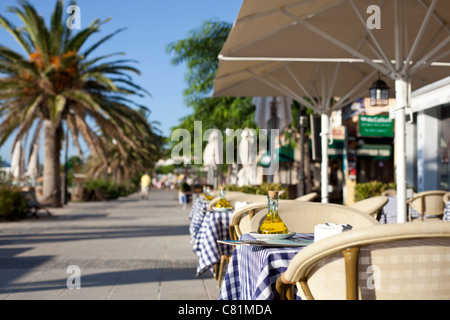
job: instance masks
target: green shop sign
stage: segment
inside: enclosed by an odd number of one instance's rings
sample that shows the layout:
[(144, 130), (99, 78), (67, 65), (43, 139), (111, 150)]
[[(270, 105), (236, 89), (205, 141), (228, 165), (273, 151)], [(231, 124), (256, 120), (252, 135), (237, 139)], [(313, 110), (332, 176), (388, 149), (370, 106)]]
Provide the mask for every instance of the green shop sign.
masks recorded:
[(359, 135), (369, 137), (394, 137), (393, 122), (388, 115), (380, 115), (376, 116), (360, 115), (359, 118)]

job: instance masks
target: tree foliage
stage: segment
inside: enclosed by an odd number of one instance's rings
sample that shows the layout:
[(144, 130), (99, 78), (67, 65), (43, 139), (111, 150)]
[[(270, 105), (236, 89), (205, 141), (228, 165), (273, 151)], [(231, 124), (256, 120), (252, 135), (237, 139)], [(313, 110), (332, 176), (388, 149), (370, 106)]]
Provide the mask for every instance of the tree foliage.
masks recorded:
[(186, 63), (187, 71), (186, 76), (187, 88), (184, 92), (187, 105), (192, 108), (192, 113), (181, 120), (180, 124), (173, 129), (182, 128), (188, 130), (193, 137), (194, 127), (194, 121), (201, 121), (203, 134), (207, 129), (215, 128), (224, 133), (226, 129), (243, 129), (247, 127), (255, 128), (254, 115), (255, 108), (251, 102), (251, 98), (241, 97), (211, 97), (218, 63), (218, 55), (232, 27), (231, 23), (221, 21), (207, 20), (198, 28), (190, 32), (187, 38), (171, 43), (167, 48), (168, 52), (173, 54), (172, 63), (176, 65)]

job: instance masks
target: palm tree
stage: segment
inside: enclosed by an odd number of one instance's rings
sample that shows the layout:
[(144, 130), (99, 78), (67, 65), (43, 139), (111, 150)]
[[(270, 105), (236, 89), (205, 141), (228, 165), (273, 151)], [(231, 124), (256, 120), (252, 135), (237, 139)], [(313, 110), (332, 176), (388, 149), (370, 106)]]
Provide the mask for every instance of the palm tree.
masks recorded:
[[(157, 161), (162, 155), (161, 151), (163, 146), (163, 141), (161, 136), (154, 132), (141, 135), (146, 138), (136, 141), (137, 149), (124, 145), (127, 157), (124, 156), (115, 140), (103, 136), (104, 144), (107, 148), (108, 162), (106, 163), (99, 157), (95, 155), (90, 156), (87, 163), (87, 175), (96, 179), (107, 177), (112, 179), (113, 182), (123, 185), (130, 182), (131, 179), (136, 177), (146, 171), (151, 171)], [(142, 117), (146, 118), (145, 113), (140, 113)], [(145, 126), (140, 129), (145, 132)]]
[(3, 122), (0, 126), (0, 145), (4, 143), (13, 132), (17, 132), (16, 141), (21, 139), (37, 121), (44, 125), (44, 176), (43, 193), (48, 202), (56, 206), (61, 206), (61, 182), (59, 168), (60, 153), (65, 121), (74, 141), (75, 145), (79, 147), (79, 137), (83, 138), (93, 153), (107, 163), (107, 154), (104, 142), (96, 133), (97, 129), (105, 136), (115, 139), (120, 152), (126, 157), (125, 145), (138, 150), (137, 140), (145, 138), (145, 134), (152, 132), (150, 125), (142, 118), (137, 110), (146, 107), (133, 103), (131, 96), (143, 96), (148, 94), (144, 89), (132, 82), (131, 74), (140, 74), (139, 70), (130, 66), (131, 60), (120, 59), (110, 62), (110, 58), (124, 53), (117, 53), (91, 58), (92, 53), (105, 42), (121, 31), (121, 29), (100, 39), (88, 48), (84, 48), (88, 39), (107, 21), (95, 20), (90, 26), (75, 33), (65, 26), (63, 14), (64, 2), (59, 0), (56, 4), (48, 27), (32, 5), (23, 0), (18, 7), (9, 8), (9, 12), (16, 14), (23, 23), (23, 28), (18, 28), (1, 15), (0, 25), (10, 33), (25, 51), (26, 56), (2, 46), (0, 48), (0, 74), (6, 75), (0, 79), (0, 114), (3, 118)]

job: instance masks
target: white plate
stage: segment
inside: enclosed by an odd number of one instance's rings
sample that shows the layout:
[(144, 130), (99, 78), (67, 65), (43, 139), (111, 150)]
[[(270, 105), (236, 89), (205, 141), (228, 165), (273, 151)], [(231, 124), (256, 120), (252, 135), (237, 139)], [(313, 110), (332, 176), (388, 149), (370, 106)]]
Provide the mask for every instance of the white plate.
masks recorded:
[(248, 234), (258, 240), (275, 240), (288, 239), (292, 237), (297, 233), (294, 232), (290, 232), (286, 234), (266, 234), (254, 233), (250, 233)]
[(213, 211), (222, 212), (233, 210), (232, 208), (221, 208), (213, 207)]

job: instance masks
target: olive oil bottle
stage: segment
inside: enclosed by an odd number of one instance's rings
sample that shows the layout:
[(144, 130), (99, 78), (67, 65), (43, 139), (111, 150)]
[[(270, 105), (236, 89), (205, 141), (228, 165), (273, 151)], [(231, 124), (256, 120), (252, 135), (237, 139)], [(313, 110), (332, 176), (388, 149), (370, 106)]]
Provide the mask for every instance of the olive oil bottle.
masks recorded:
[(220, 198), (216, 205), (216, 208), (223, 208), (232, 209), (231, 205), (230, 204), (226, 198), (225, 195), (225, 191), (224, 187), (221, 187), (220, 190)]
[(204, 192), (203, 195), (205, 200), (207, 201), (211, 201), (213, 198), (211, 194), (210, 188), (209, 187), (205, 187), (203, 188)]
[(278, 191), (269, 191), (268, 198), (268, 213), (265, 219), (259, 228), (258, 232), (262, 234), (284, 234), (288, 233), (288, 229), (280, 217), (278, 213)]

